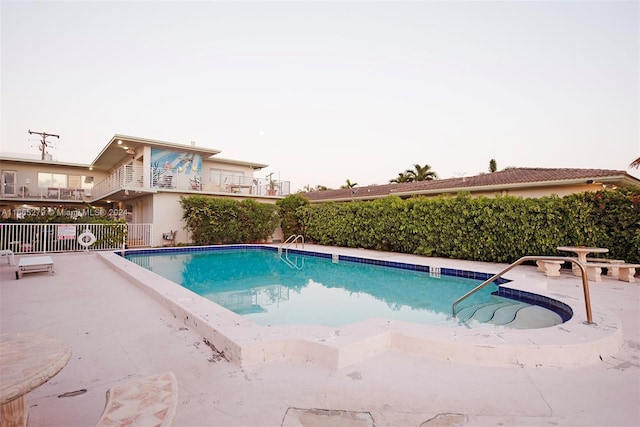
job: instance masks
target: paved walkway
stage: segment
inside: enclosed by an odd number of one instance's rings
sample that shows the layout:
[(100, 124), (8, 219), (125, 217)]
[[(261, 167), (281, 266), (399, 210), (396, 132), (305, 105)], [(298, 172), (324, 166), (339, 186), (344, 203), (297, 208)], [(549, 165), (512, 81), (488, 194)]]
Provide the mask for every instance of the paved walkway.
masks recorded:
[[(179, 402), (174, 426), (348, 426), (511, 425), (640, 426), (640, 286), (604, 277), (603, 282), (590, 284), (593, 309), (604, 307), (622, 319), (624, 343), (618, 353), (595, 364), (579, 368), (522, 367), (518, 366), (485, 367), (432, 359), (391, 351), (336, 371), (308, 364), (272, 363), (248, 370), (220, 359), (195, 332), (185, 327), (166, 310), (91, 253), (52, 254), (56, 267), (55, 276), (35, 272), (15, 281), (15, 267), (4, 265), (0, 268), (0, 332), (35, 332), (57, 337), (69, 343), (73, 349), (71, 361), (57, 376), (28, 395), (29, 426), (93, 426), (104, 409), (106, 390), (116, 384), (167, 370), (175, 372), (179, 389)], [(561, 278), (549, 280), (549, 288), (581, 288), (579, 280), (564, 272)], [(539, 275), (533, 266), (518, 267), (519, 273)]]

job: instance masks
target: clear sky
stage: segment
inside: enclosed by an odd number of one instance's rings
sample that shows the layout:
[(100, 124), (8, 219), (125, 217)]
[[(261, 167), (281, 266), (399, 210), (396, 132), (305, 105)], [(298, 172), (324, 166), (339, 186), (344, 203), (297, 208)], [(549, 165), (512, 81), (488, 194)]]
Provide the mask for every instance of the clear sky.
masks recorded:
[(221, 157), (271, 164), (255, 175), (261, 179), (268, 173), (292, 183), (292, 191), (319, 184), (337, 189), (348, 180), (363, 185), (384, 184), (415, 164), (429, 164), (441, 178), (475, 175), (488, 170), (489, 161), (495, 157), (499, 169), (513, 166), (617, 169), (640, 176), (627, 165), (640, 155), (640, 13), (638, 1), (416, 1), (160, 2), (103, 2), (83, 1), (37, 2), (1, 0), (1, 151), (37, 154), (38, 138), (27, 130), (59, 134), (50, 153), (60, 161), (90, 163), (115, 133), (221, 149)]

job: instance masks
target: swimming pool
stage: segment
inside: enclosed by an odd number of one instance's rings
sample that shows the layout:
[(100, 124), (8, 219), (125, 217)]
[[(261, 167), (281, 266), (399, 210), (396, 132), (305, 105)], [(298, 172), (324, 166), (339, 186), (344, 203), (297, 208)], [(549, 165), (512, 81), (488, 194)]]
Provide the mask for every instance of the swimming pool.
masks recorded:
[[(123, 255), (162, 253), (166, 255), (232, 249), (277, 251), (276, 245), (238, 245), (228, 246), (170, 248), (93, 253), (135, 286), (166, 308), (168, 315), (180, 320), (185, 328), (195, 330), (212, 350), (226, 359), (245, 367), (276, 361), (312, 363), (332, 369), (339, 369), (388, 351), (395, 350), (438, 359), (493, 366), (505, 364), (523, 366), (581, 366), (599, 361), (598, 355), (614, 354), (623, 342), (619, 320), (609, 312), (594, 309), (594, 323), (586, 324), (581, 289), (571, 282), (576, 280), (572, 275), (558, 280), (559, 288), (547, 290), (546, 279), (532, 270), (518, 268), (509, 272), (499, 287), (499, 295), (521, 300), (530, 300), (537, 305), (564, 308), (570, 314), (563, 323), (538, 329), (520, 329), (485, 323), (461, 323), (454, 319), (445, 324), (430, 325), (378, 317), (337, 327), (315, 325), (260, 325), (217, 304), (157, 274), (126, 259)], [(435, 275), (440, 274), (486, 280), (504, 266), (451, 259), (429, 258), (414, 255), (305, 244), (306, 249), (290, 251), (341, 262), (354, 262), (430, 272)]]
[[(375, 317), (429, 324), (443, 323), (451, 318), (451, 304), (459, 297), (480, 284), (484, 276), (474, 278), (435, 274), (428, 267), (418, 268), (405, 264), (391, 267), (366, 263), (362, 259), (347, 261), (292, 252), (281, 254), (273, 250), (255, 249), (250, 250), (245, 247), (233, 249), (224, 248), (205, 251), (189, 252), (130, 254), (127, 259), (261, 325), (312, 324), (327, 326), (341, 326)], [(479, 304), (490, 299), (507, 300), (491, 294), (497, 291), (497, 285), (492, 284), (471, 297), (465, 304)]]

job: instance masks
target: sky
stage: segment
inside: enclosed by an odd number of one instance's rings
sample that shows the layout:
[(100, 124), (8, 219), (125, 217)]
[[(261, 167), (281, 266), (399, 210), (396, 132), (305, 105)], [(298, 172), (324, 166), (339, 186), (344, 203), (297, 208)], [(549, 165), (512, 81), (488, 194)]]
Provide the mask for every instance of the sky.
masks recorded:
[(38, 154), (39, 138), (27, 130), (57, 134), (49, 153), (62, 162), (91, 163), (115, 133), (222, 150), (218, 157), (270, 164), (254, 176), (291, 181), (291, 191), (319, 185), (337, 189), (348, 180), (361, 186), (387, 183), (415, 164), (431, 166), (441, 179), (486, 173), (493, 158), (499, 170), (508, 167), (589, 168), (623, 170), (639, 178), (640, 171), (628, 167), (640, 154), (640, 1), (285, 1), (107, 2), (85, 1), (1, 1), (0, 152)]

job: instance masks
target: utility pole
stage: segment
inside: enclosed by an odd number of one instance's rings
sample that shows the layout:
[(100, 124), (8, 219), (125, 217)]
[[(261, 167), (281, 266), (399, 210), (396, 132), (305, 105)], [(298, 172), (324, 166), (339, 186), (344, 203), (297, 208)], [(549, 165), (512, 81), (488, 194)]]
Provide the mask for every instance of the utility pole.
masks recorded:
[(30, 130), (27, 132), (30, 134), (36, 134), (40, 135), (42, 139), (41, 140), (40, 145), (41, 143), (40, 149), (42, 153), (41, 158), (43, 161), (45, 158), (45, 151), (46, 147), (50, 145), (46, 140), (47, 137), (54, 137), (59, 139), (59, 135), (51, 134), (49, 134), (45, 132), (34, 132)]

